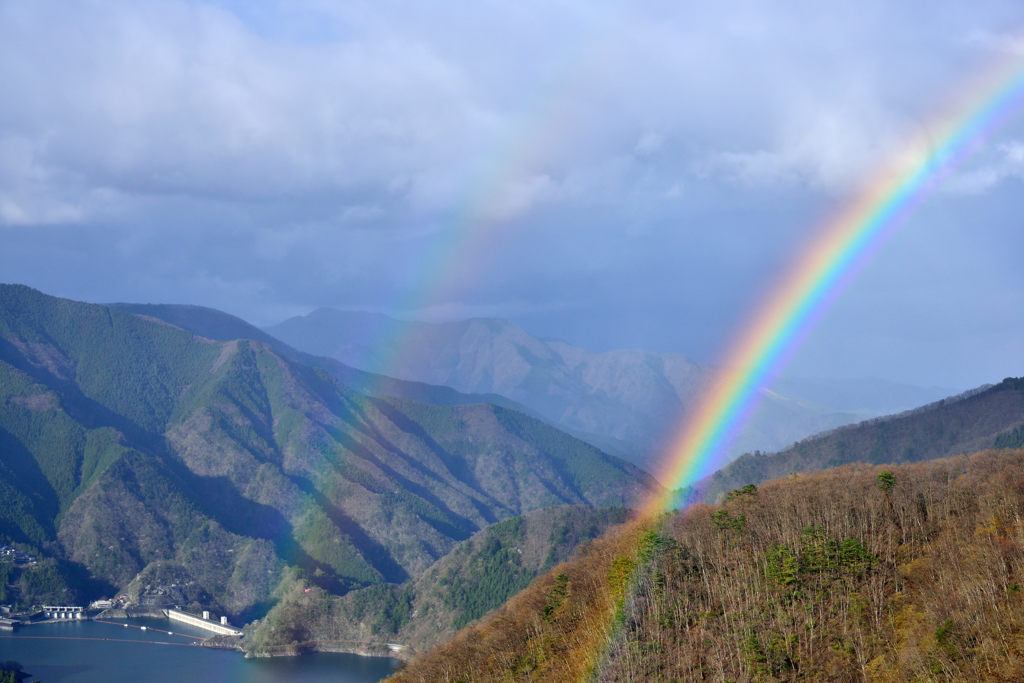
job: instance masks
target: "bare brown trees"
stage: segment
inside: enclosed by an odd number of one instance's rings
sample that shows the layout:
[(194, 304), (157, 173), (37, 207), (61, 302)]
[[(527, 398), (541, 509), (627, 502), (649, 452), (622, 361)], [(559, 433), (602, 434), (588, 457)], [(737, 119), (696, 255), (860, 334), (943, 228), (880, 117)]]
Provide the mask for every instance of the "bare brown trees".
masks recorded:
[(632, 525), (594, 543), (576, 559), (534, 583), (497, 614), (411, 666), (398, 680), (419, 680), (784, 681), (1021, 680), (1024, 676), (1024, 451), (1000, 451), (903, 466), (877, 467), (854, 465), (738, 489), (720, 506), (698, 505), (659, 520), (655, 528)]

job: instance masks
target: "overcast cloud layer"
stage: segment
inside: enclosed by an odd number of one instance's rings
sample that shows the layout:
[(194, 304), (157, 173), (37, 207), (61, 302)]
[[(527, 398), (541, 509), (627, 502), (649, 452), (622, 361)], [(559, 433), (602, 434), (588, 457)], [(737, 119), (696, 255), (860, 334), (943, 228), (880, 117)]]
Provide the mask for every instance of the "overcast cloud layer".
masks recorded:
[[(186, 302), (215, 306), (264, 325), (325, 305), (433, 319), (488, 315), (508, 318), (541, 336), (556, 336), (588, 348), (643, 347), (713, 361), (802, 243), (907, 137), (929, 133), (936, 114), (988, 65), (1024, 53), (1024, 12), (1016, 2), (892, 2), (690, 3), (667, 2), (277, 3), (108, 2), (0, 2), (0, 279), (34, 286), (53, 294), (94, 301)], [(996, 135), (890, 239), (830, 310), (793, 360), (790, 373), (810, 376), (876, 376), (960, 388), (1024, 373), (1024, 228), (1024, 113)]]

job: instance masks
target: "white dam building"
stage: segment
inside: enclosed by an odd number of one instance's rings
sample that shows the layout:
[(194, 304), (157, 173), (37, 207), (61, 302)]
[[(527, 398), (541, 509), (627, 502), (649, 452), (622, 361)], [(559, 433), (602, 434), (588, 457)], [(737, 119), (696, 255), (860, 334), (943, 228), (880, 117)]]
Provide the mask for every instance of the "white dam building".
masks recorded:
[(166, 613), (169, 619), (189, 624), (212, 632), (221, 635), (242, 636), (242, 630), (228, 624), (226, 617), (221, 617), (219, 623), (215, 621), (210, 620), (208, 611), (204, 611), (202, 617), (200, 617), (174, 609), (167, 609)]

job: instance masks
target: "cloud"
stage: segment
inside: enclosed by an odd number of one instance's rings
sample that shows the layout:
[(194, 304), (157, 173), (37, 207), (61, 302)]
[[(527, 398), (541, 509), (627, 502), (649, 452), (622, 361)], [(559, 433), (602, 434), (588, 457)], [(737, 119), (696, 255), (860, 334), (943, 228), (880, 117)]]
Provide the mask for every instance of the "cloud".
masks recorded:
[(92, 186), (73, 174), (47, 164), (41, 157), (40, 142), (21, 135), (6, 135), (0, 132), (0, 226), (17, 227), (23, 226), (80, 223), (91, 217), (103, 215), (117, 199), (116, 192), (101, 186)]
[[(423, 303), (433, 311), (517, 311), (506, 302), (563, 301), (563, 309), (539, 316), (561, 336), (579, 339), (570, 327), (644, 346), (639, 330), (656, 330), (651, 347), (704, 339), (704, 352), (726, 336), (751, 292), (760, 291), (821, 214), (890, 160), (907, 168), (928, 151), (928, 125), (950, 91), (999, 53), (1020, 49), (1006, 28), (1019, 9), (1004, 0), (963, 3), (819, 2), (780, 7), (753, 0), (714, 4), (587, 1), (494, 3), (191, 1), (73, 3), (41, 0), (0, 3), (0, 225), (4, 226), (3, 272), (61, 293), (110, 298), (203, 301), (266, 320), (265, 310), (293, 311), (319, 305), (395, 307), (430, 287), (431, 257), (458, 258), (458, 238), (490, 246), (488, 230), (500, 230), (501, 250), (467, 249), (473, 268), (452, 264), (452, 285)], [(1021, 176), (1023, 131), (1013, 125), (952, 179), (940, 202), (967, 204), (978, 197), (1007, 199), (1000, 189)]]
[[(34, 178), (8, 184), (7, 214), (23, 223), (87, 219), (97, 210), (85, 200), (98, 189), (116, 200), (157, 194), (259, 205), (266, 201), (334, 203), (329, 212), (343, 211), (345, 203), (366, 204), (368, 194), (431, 213), (468, 199), (492, 160), (534, 145), (517, 174), (492, 183), (494, 215), (527, 212), (547, 191), (542, 180), (585, 175), (587, 166), (609, 165), (625, 152), (663, 165), (654, 170), (677, 173), (688, 168), (740, 183), (804, 182), (816, 187), (842, 187), (871, 163), (893, 126), (904, 118), (888, 90), (909, 67), (864, 50), (882, 29), (877, 7), (858, 14), (833, 6), (807, 12), (799, 24), (754, 2), (723, 8), (624, 7), (602, 2), (554, 7), (546, 3), (482, 8), (422, 8), (384, 2), (372, 6), (311, 3), (289, 7), (270, 3), (226, 8), (192, 2), (134, 3), (115, 1), (94, 5), (42, 2), (5, 4), (0, 10), (0, 81), (8, 104), (0, 118), (3, 133), (32, 141)], [(700, 141), (690, 150), (669, 149), (678, 140)]]
[[(414, 43), (390, 39), (284, 46), (267, 41), (224, 11), (202, 5), (111, 3), (98, 6), (41, 4), (3, 6), (0, 29), (0, 78), (7, 101), (19, 103), (0, 116), (5, 136), (33, 141), (33, 156), (22, 176), (38, 185), (41, 194), (56, 193), (73, 176), (89, 189), (104, 187), (131, 194), (186, 194), (241, 201), (307, 196), (324, 190), (386, 185), (392, 178), (443, 163), (450, 142), (471, 139), (478, 125), (456, 68)], [(10, 205), (23, 206), (28, 200), (12, 196)], [(36, 212), (24, 211), (27, 222)]]
[(1004, 181), (1024, 179), (1024, 141), (1012, 140), (998, 145), (980, 160), (957, 172), (943, 185), (947, 193), (975, 195), (986, 193)]
[(872, 175), (894, 165), (905, 167), (918, 160), (928, 136), (916, 117), (901, 114), (888, 108), (871, 92), (853, 91), (836, 100), (806, 100), (790, 102), (765, 147), (749, 150), (713, 151), (695, 167), (705, 176), (718, 176), (748, 185), (799, 185), (831, 194), (848, 193), (871, 179)]
[(966, 37), (964, 41), (968, 45), (981, 47), (990, 50), (1018, 55), (1024, 55), (1024, 35), (1017, 33), (1008, 33), (1003, 31), (981, 30), (973, 30)]
[(652, 131), (647, 131), (638, 139), (633, 149), (634, 153), (640, 156), (648, 156), (653, 154), (661, 149), (665, 141), (664, 136)]
[(485, 204), (480, 210), (480, 218), (485, 221), (505, 221), (520, 215), (532, 208), (546, 197), (550, 196), (555, 186), (550, 177), (545, 174), (539, 174), (502, 183), (498, 189), (489, 192), (490, 195)]

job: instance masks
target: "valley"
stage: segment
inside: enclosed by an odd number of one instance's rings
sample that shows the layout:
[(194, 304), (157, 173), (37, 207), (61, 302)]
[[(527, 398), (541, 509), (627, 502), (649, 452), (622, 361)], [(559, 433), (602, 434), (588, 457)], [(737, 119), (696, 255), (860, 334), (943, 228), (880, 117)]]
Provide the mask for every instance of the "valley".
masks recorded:
[[(114, 595), (140, 614), (175, 606), (196, 614), (208, 609), (246, 627), (237, 648), (258, 658), (330, 650), (410, 659), (398, 680), (435, 680), (438, 665), (454, 672), (482, 657), (522, 679), (574, 676), (586, 670), (604, 680), (632, 680), (678, 666), (635, 649), (634, 642), (666, 643), (665, 623), (703, 629), (716, 645), (693, 653), (680, 676), (785, 676), (787, 671), (880, 667), (914, 667), (847, 626), (805, 639), (779, 621), (750, 623), (746, 644), (732, 644), (709, 617), (656, 615), (748, 613), (730, 593), (695, 595), (691, 573), (732, 566), (715, 584), (735, 587), (782, 561), (782, 587), (800, 585), (798, 593), (765, 584), (758, 600), (794, 599), (805, 610), (854, 608), (805, 604), (808, 590), (843, 584), (878, 614), (914, 563), (873, 535), (886, 526), (905, 535), (923, 519), (857, 522), (881, 514), (868, 486), (881, 467), (895, 472), (900, 500), (922, 500), (930, 524), (951, 513), (930, 511), (946, 493), (916, 491), (955, 465), (987, 481), (1014, 462), (1013, 450), (964, 458), (967, 452), (1020, 448), (1024, 419), (1024, 383), (1012, 378), (905, 412), (831, 429), (773, 453), (745, 454), (678, 498), (698, 503), (653, 522), (630, 513), (661, 489), (645, 471), (539, 420), (511, 397), (488, 403), (492, 385), (453, 387), (381, 377), (302, 351), (221, 312), (197, 307), (79, 303), (8, 285), (0, 286), (0, 486), (9, 504), (1, 513), (3, 600), (15, 609), (41, 603), (78, 604)], [(802, 558), (819, 545), (858, 565), (855, 574), (803, 576)], [(847, 522), (835, 517), (838, 481), (858, 482), (870, 510), (861, 512), (851, 498)], [(943, 671), (965, 666), (962, 645), (927, 655)], [(844, 643), (832, 660), (816, 655), (822, 638)], [(561, 644), (557, 653), (523, 655), (539, 642)], [(664, 606), (659, 600), (685, 595), (701, 604)], [(804, 526), (785, 516), (799, 499)], [(737, 663), (737, 669), (713, 669), (721, 656)], [(941, 525), (914, 541), (925, 547)], [(750, 568), (731, 552), (760, 559)], [(882, 492), (887, 510), (897, 500)]]
[(47, 580), (24, 583), (15, 601), (72, 604), (125, 591), (136, 604), (210, 609), (243, 623), (262, 616), (297, 584), (340, 595), (368, 586), (400, 583), (417, 576), (483, 527), (535, 510), (558, 505), (629, 506), (657, 488), (644, 472), (520, 413), (488, 404), (428, 405), (404, 399), (367, 396), (351, 390), (321, 369), (298, 364), (256, 340), (213, 341), (159, 321), (111, 308), (48, 297), (22, 286), (0, 287), (0, 438), (3, 444), (1, 488), (8, 503), (0, 513), (0, 531), (9, 542), (41, 555), (34, 572)]
[(154, 1), (0, 3), (0, 683), (191, 682), (599, 683), (1024, 682), (1024, 229), (1024, 5), (1007, 0), (979, 3), (382, 2)]

